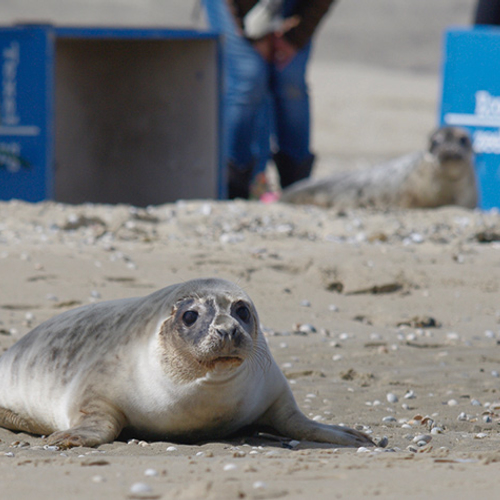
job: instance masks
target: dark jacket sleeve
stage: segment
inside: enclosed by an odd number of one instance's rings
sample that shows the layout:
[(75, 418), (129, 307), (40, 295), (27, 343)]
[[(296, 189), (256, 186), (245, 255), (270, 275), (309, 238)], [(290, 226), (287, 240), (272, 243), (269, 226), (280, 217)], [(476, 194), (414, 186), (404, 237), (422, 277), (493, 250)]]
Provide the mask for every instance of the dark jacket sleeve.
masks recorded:
[(297, 25), (284, 34), (287, 40), (299, 49), (306, 45), (312, 37), (319, 24), (335, 0), (302, 0), (298, 2), (295, 14), (298, 16), (299, 21)]
[[(320, 22), (327, 12), (335, 0), (298, 0), (297, 5), (293, 14), (298, 17), (298, 24), (284, 35), (290, 42), (299, 49), (306, 45), (313, 35)], [(242, 19), (251, 9), (257, 2), (257, 0), (227, 0), (239, 26), (243, 25)]]

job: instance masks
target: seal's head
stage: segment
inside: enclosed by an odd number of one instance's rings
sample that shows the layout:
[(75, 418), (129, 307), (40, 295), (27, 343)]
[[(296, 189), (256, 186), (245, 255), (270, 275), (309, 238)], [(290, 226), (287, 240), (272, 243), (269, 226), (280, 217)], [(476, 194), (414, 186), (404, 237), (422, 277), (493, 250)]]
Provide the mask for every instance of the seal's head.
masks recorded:
[(180, 286), (175, 295), (170, 316), (163, 323), (160, 330), (160, 338), (166, 352), (169, 366), (175, 367), (176, 375), (184, 378), (182, 374), (189, 374), (189, 378), (202, 376), (208, 372), (221, 372), (235, 369), (258, 351), (259, 322), (256, 310), (251, 300), (243, 290), (232, 283), (218, 279), (207, 279), (188, 282)]
[(473, 152), (472, 143), (468, 133), (464, 128), (449, 126), (438, 128), (430, 137), (429, 142), (429, 152), (436, 157), (439, 163), (443, 168), (445, 173), (451, 177), (458, 177), (463, 175), (462, 166), (469, 166), (472, 164)]

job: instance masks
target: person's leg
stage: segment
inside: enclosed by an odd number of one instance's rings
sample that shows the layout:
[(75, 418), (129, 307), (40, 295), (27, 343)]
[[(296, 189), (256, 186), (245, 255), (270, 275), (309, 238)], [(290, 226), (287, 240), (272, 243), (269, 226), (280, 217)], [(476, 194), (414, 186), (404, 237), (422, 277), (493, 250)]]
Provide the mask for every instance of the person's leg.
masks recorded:
[(229, 198), (240, 197), (248, 198), (249, 186), (254, 166), (257, 162), (255, 155), (255, 147), (257, 124), (259, 110), (263, 105), (268, 87), (268, 63), (256, 52), (248, 41), (239, 34), (235, 21), (229, 10), (225, 0), (205, 0), (208, 19), (211, 26), (223, 35), (224, 101), (224, 129), (228, 170)]
[(478, 0), (474, 17), (474, 24), (479, 25), (500, 25), (500, 0)]
[(274, 158), (279, 172), (281, 185), (285, 187), (310, 175), (314, 158), (310, 150), (310, 111), (309, 96), (306, 78), (306, 68), (312, 46), (309, 44), (300, 50), (292, 61), (282, 69), (274, 68), (271, 78), (271, 87), (274, 99), (275, 118), (277, 142), (279, 149)]

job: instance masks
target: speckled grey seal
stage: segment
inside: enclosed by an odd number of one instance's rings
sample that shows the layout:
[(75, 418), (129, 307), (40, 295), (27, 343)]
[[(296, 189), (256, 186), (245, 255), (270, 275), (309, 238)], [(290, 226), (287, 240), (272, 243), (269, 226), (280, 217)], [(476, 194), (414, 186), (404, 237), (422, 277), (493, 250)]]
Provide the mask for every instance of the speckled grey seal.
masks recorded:
[(145, 297), (103, 302), (71, 310), (42, 323), (4, 353), (0, 359), (0, 426), (37, 434), (49, 434), (48, 443), (62, 447), (95, 446), (114, 440), (124, 428), (138, 437), (155, 438), (186, 442), (223, 438), (249, 425), (266, 428), (288, 438), (352, 446), (373, 444), (365, 434), (345, 427), (326, 425), (309, 420), (299, 410), (286, 380), (272, 357), (260, 328), (256, 309), (247, 294), (235, 284), (219, 279), (201, 279), (170, 286)]
[(397, 208), (433, 208), (446, 205), (456, 205), (474, 209), (477, 203), (477, 189), (474, 169), (472, 145), (468, 133), (459, 127), (443, 127), (436, 130), (430, 137), (428, 151), (415, 152), (383, 164), (365, 169), (339, 173), (323, 179), (309, 179), (296, 183), (283, 191), (281, 201), (298, 204), (309, 204), (340, 209), (355, 208), (374, 208), (378, 209)]

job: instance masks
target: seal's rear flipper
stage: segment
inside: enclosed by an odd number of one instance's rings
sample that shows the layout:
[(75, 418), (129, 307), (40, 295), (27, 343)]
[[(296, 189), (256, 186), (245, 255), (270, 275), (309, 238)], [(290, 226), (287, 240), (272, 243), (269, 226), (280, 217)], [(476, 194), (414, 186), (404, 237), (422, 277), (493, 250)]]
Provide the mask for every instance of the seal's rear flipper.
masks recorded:
[(10, 430), (18, 431), (22, 431), (34, 434), (43, 434), (47, 432), (39, 425), (32, 420), (26, 417), (21, 416), (18, 414), (8, 409), (0, 407), (0, 426)]

